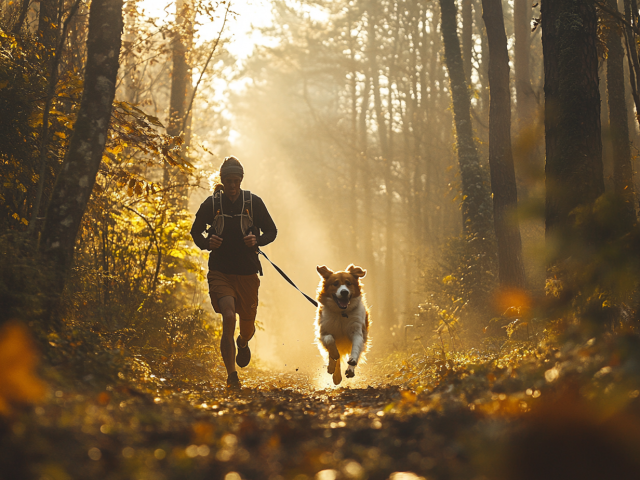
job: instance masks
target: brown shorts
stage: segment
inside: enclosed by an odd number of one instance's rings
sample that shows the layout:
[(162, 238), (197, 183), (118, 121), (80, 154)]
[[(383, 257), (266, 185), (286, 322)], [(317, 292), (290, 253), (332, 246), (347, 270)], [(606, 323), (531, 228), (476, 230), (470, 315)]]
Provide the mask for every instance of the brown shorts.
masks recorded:
[(209, 271), (207, 276), (212, 306), (217, 313), (221, 313), (218, 303), (219, 299), (226, 296), (232, 296), (235, 300), (235, 310), (242, 320), (255, 320), (258, 303), (258, 291), (260, 284), (260, 280), (258, 274), (246, 275), (240, 275), (226, 274), (216, 271)]

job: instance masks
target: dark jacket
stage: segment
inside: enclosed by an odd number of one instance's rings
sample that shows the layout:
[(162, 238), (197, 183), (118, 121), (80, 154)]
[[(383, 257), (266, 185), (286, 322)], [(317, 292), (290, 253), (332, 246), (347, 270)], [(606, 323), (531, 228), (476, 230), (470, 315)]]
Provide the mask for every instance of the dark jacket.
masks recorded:
[[(224, 229), (221, 236), (223, 241), (220, 247), (212, 251), (209, 258), (209, 269), (227, 274), (249, 275), (261, 272), (261, 268), (256, 249), (249, 248), (244, 243), (239, 217), (225, 218)], [(262, 199), (256, 195), (252, 193), (253, 224), (258, 246), (263, 246), (273, 242), (277, 234), (277, 229)], [(197, 246), (203, 250), (210, 250), (208, 243), (209, 230), (213, 222), (214, 217), (212, 196), (209, 196), (201, 205), (198, 211), (190, 233)], [(229, 215), (240, 214), (243, 206), (243, 195), (242, 190), (236, 201), (232, 203), (225, 194), (221, 195), (223, 212)]]

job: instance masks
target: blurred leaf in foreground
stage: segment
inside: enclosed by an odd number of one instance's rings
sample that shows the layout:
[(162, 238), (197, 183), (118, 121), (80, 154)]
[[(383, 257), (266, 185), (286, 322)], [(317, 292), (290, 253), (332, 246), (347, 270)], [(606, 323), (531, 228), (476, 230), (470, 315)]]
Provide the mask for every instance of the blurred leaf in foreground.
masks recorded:
[(37, 352), (26, 327), (16, 322), (12, 322), (4, 325), (0, 330), (0, 413), (5, 415), (11, 412), (11, 407), (23, 403), (33, 403), (42, 399), (46, 391), (46, 387), (42, 380), (34, 373), (38, 362)]

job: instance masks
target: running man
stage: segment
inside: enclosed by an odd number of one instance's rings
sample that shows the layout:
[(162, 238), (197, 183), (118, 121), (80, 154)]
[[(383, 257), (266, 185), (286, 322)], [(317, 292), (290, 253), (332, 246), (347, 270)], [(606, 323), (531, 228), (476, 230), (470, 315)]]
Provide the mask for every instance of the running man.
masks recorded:
[[(257, 251), (259, 247), (273, 242), (277, 234), (277, 229), (262, 199), (240, 188), (244, 175), (243, 165), (234, 157), (226, 157), (220, 168), (220, 184), (215, 185), (214, 194), (201, 203), (190, 233), (195, 243), (201, 250), (210, 250), (208, 279), (211, 302), (215, 311), (223, 315), (223, 330), (220, 345), (221, 354), (227, 371), (227, 387), (235, 389), (242, 388), (235, 366), (246, 367), (252, 358), (248, 343), (255, 333), (255, 321), (258, 303), (258, 291), (260, 283), (258, 272), (262, 273)], [(234, 336), (237, 313), (240, 319), (240, 333), (234, 344)]]

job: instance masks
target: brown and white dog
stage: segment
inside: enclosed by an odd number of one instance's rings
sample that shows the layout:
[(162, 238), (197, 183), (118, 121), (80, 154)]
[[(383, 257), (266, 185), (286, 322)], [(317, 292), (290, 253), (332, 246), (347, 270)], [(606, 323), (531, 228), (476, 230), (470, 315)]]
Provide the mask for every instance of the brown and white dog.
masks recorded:
[(369, 313), (359, 280), (366, 275), (366, 271), (352, 264), (347, 267), (346, 271), (334, 272), (325, 266), (318, 266), (317, 270), (322, 278), (318, 290), (317, 300), (319, 304), (316, 317), (316, 341), (323, 357), (328, 360), (328, 373), (333, 375), (333, 381), (336, 386), (342, 382), (340, 358), (348, 355), (347, 363), (348, 367), (345, 372), (346, 378), (355, 377), (355, 367), (366, 352), (368, 348)]

